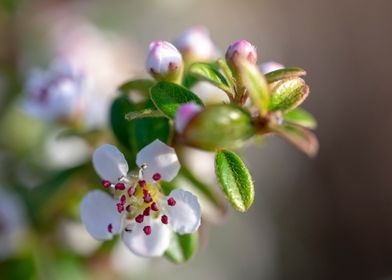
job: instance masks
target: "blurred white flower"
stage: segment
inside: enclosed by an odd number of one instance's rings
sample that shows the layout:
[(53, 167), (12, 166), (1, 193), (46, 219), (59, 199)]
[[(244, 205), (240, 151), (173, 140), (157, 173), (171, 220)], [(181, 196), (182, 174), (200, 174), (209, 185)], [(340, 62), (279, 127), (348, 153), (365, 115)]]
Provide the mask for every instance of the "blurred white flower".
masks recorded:
[(279, 63), (271, 61), (272, 62), (267, 62), (260, 64), (260, 71), (264, 74), (266, 74), (270, 72), (284, 68), (285, 68), (285, 66)]
[(84, 198), (81, 204), (81, 219), (89, 233), (98, 240), (112, 239), (114, 234), (122, 234), (122, 239), (129, 249), (138, 256), (149, 257), (161, 256), (169, 247), (173, 231), (182, 234), (195, 232), (200, 225), (201, 211), (197, 197), (190, 192), (179, 189), (173, 190), (168, 197), (163, 195), (159, 182), (160, 180), (171, 181), (179, 173), (180, 165), (174, 149), (157, 140), (143, 148), (137, 155), (136, 163), (140, 167), (139, 176), (128, 176), (128, 165), (123, 154), (114, 146), (107, 144), (102, 145), (93, 154), (93, 165), (99, 176), (103, 179), (102, 183), (105, 188), (109, 188), (114, 194), (114, 198), (104, 191), (98, 190), (89, 192)]
[(145, 272), (148, 267), (150, 261), (146, 258), (140, 257), (134, 254), (127, 248), (123, 242), (118, 242), (115, 246), (110, 256), (110, 264), (114, 271), (124, 277), (134, 277), (141, 276)]
[(220, 89), (208, 82), (202, 81), (197, 83), (190, 89), (195, 93), (202, 99), (205, 104), (227, 103), (231, 102), (230, 101), (227, 95), (224, 91)]
[(25, 214), (25, 210), (21, 200), (16, 194), (9, 191), (5, 189), (0, 187), (0, 260), (13, 256), (18, 250), (22, 244), (27, 234), (27, 224)]

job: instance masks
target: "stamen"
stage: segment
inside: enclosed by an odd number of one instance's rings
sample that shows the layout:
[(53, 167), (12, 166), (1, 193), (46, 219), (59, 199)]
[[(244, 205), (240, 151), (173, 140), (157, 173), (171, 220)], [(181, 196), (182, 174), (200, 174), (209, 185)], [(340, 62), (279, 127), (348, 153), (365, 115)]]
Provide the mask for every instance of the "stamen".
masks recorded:
[(143, 229), (143, 230), (146, 235), (150, 235), (152, 231), (151, 226), (145, 226)]
[(107, 188), (111, 186), (111, 182), (107, 180), (103, 180), (101, 183), (103, 187)]
[(128, 195), (130, 198), (133, 194), (134, 196), (135, 191), (136, 193), (136, 188), (134, 187), (130, 187), (128, 190)]
[(111, 225), (110, 223), (107, 228), (108, 232), (111, 233), (112, 233), (113, 227), (112, 223)]
[(139, 180), (138, 183), (141, 188), (144, 188), (146, 185), (146, 181), (144, 180)]
[(164, 224), (168, 224), (168, 216), (167, 215), (163, 215), (161, 218), (161, 222)]
[(119, 183), (116, 184), (115, 187), (116, 190), (122, 190), (120, 191), (125, 190), (126, 187), (124, 183), (119, 182)]
[(159, 210), (157, 205), (156, 202), (153, 202), (151, 206), (151, 209), (154, 211), (158, 211)]
[(172, 197), (170, 197), (167, 202), (168, 202), (168, 205), (171, 206), (175, 206), (176, 204), (176, 202), (174, 198)]
[(122, 213), (124, 209), (124, 205), (121, 203), (117, 203), (117, 207), (118, 213), (122, 214), (120, 213)]
[(127, 205), (129, 206), (126, 206), (126, 210), (129, 214), (131, 211), (131, 205)]
[(135, 219), (136, 222), (138, 223), (142, 223), (144, 220), (144, 216), (142, 215), (138, 215)]
[(144, 209), (143, 214), (145, 216), (149, 216), (150, 214), (150, 207), (148, 207)]
[(159, 173), (155, 173), (152, 178), (154, 181), (159, 181), (161, 178), (161, 174)]
[(124, 205), (126, 201), (126, 196), (124, 195), (123, 194), (120, 198), (120, 202)]
[(147, 203), (153, 202), (152, 201), (152, 197), (151, 196), (147, 196), (144, 198), (144, 202)]

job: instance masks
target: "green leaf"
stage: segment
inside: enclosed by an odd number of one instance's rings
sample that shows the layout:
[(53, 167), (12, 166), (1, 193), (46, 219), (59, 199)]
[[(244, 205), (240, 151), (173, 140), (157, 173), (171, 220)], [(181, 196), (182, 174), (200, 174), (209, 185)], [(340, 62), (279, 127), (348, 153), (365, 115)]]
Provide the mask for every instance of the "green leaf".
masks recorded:
[(244, 212), (252, 205), (254, 198), (254, 188), (251, 176), (246, 166), (240, 158), (233, 152), (226, 150), (222, 150), (217, 152), (215, 160), (216, 172), (219, 181), (223, 191), (232, 205), (237, 211)]
[(128, 97), (128, 94), (132, 91), (136, 91), (142, 94), (146, 97), (150, 96), (149, 95), (150, 88), (156, 83), (154, 80), (144, 79), (140, 79), (136, 80), (132, 80), (125, 83), (120, 86), (118, 90), (120, 91), (120, 92), (124, 97)]
[(315, 129), (317, 126), (317, 122), (315, 118), (308, 112), (300, 108), (297, 108), (284, 114), (283, 119), (287, 122), (311, 129)]
[(136, 104), (131, 102), (127, 97), (119, 97), (112, 104), (110, 115), (111, 126), (114, 134), (119, 143), (129, 150), (129, 156), (131, 159), (135, 157), (138, 151), (156, 139), (160, 139), (163, 143), (168, 143), (171, 138), (171, 129), (169, 121), (166, 117), (142, 118), (136, 119), (129, 121), (125, 119), (125, 115), (131, 112), (136, 112), (149, 109), (154, 110), (153, 104), (149, 101), (146, 103), (140, 103)]
[(271, 127), (271, 130), (275, 131), (278, 135), (284, 138), (310, 157), (314, 157), (317, 154), (319, 145), (318, 146), (318, 141), (315, 135), (310, 131), (302, 127), (295, 125), (286, 124), (281, 126), (275, 126)]
[(173, 119), (180, 105), (191, 102), (201, 105), (203, 104), (199, 97), (195, 94), (186, 88), (173, 83), (163, 81), (158, 83), (150, 89), (150, 93), (151, 99), (159, 110), (169, 118)]
[(262, 115), (265, 115), (268, 111), (270, 101), (270, 97), (268, 85), (266, 80), (262, 74), (257, 66), (251, 63), (246, 60), (242, 60), (239, 66), (239, 73), (242, 84), (247, 89), (248, 93), (254, 104), (260, 111)]
[(227, 64), (226, 60), (223, 58), (221, 58), (217, 60), (217, 64), (218, 66), (225, 76), (228, 82), (228, 83), (233, 90), (236, 86), (236, 84), (233, 78), (233, 74), (228, 65)]
[(137, 119), (145, 118), (150, 117), (163, 117), (164, 115), (159, 111), (155, 109), (144, 109), (139, 111), (133, 112), (129, 112), (129, 113), (125, 115), (125, 118), (130, 121)]
[(198, 148), (209, 150), (214, 150), (218, 148), (233, 147), (239, 146), (246, 140), (255, 135), (256, 131), (255, 127), (253, 126), (251, 117), (248, 112), (235, 105), (229, 104), (217, 104), (207, 107), (190, 121), (183, 134), (185, 143)]
[(294, 68), (286, 68), (280, 69), (267, 73), (265, 76), (268, 82), (269, 83), (270, 83), (283, 79), (298, 77), (307, 75), (306, 74), (306, 72), (304, 69), (300, 68), (296, 68), (292, 67)]
[(297, 107), (306, 99), (309, 94), (309, 88), (306, 84), (304, 80), (300, 78), (292, 78), (286, 79), (277, 82), (274, 86), (271, 92), (271, 102), (269, 107), (270, 111), (289, 111)]
[(217, 65), (212, 63), (195, 63), (190, 66), (189, 71), (192, 75), (196, 77), (197, 79), (206, 81), (211, 83), (224, 91), (230, 95), (232, 95), (232, 93), (230, 89), (230, 87), (226, 79), (221, 73)]
[(167, 259), (177, 264), (183, 263), (189, 260), (194, 254), (197, 250), (198, 244), (198, 236), (197, 232), (192, 234), (186, 234), (182, 235), (178, 234), (174, 234), (169, 247), (166, 251), (164, 255)]

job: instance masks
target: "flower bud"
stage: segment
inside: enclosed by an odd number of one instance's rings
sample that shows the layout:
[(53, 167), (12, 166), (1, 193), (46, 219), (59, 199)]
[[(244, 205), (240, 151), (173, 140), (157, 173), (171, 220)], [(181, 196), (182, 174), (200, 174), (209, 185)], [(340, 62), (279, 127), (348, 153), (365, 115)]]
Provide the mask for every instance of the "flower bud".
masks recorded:
[(270, 72), (284, 68), (284, 65), (281, 64), (276, 62), (270, 61), (272, 62), (266, 62), (261, 64), (260, 67), (260, 71), (264, 74), (266, 74)]
[(215, 52), (215, 47), (209, 35), (208, 29), (202, 26), (194, 27), (187, 30), (181, 34), (175, 41), (175, 45), (182, 54), (186, 63), (192, 63), (198, 61), (208, 61), (213, 59)]
[(177, 111), (175, 118), (175, 128), (178, 133), (183, 133), (183, 132), (188, 124), (194, 116), (202, 110), (201, 106), (194, 103), (189, 103), (181, 105)]
[(227, 61), (229, 65), (236, 65), (238, 60), (242, 60), (244, 59), (248, 60), (251, 64), (256, 64), (257, 60), (257, 55), (256, 48), (249, 42), (245, 40), (238, 40), (230, 45), (226, 52), (225, 56)]
[(157, 80), (162, 81), (169, 81), (176, 82), (180, 80), (182, 75), (183, 69), (183, 62), (182, 57), (178, 50), (170, 43), (165, 41), (158, 41), (150, 43), (148, 56), (146, 61), (146, 65), (147, 71)]

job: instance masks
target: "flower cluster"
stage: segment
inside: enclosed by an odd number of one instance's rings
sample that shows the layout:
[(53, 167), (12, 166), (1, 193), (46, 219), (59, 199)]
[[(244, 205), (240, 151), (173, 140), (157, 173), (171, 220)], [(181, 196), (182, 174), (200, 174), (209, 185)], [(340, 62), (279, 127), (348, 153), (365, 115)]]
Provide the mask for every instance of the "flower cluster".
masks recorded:
[(129, 175), (127, 162), (124, 156), (115, 146), (108, 144), (101, 145), (94, 153), (93, 158), (94, 168), (103, 181), (101, 186), (108, 191), (95, 190), (88, 193), (84, 198), (81, 204), (81, 219), (89, 233), (98, 240), (105, 240), (110, 239), (116, 234), (121, 234), (123, 241), (132, 252), (140, 256), (149, 257), (160, 256), (166, 251), (170, 244), (172, 233), (186, 234), (195, 232), (200, 225), (201, 211), (197, 197), (190, 192), (179, 189), (172, 190), (168, 197), (164, 195), (160, 184), (161, 180), (170, 181), (177, 175), (180, 165), (175, 150), (158, 140), (156, 140), (139, 151), (136, 162), (140, 169), (138, 175)]

